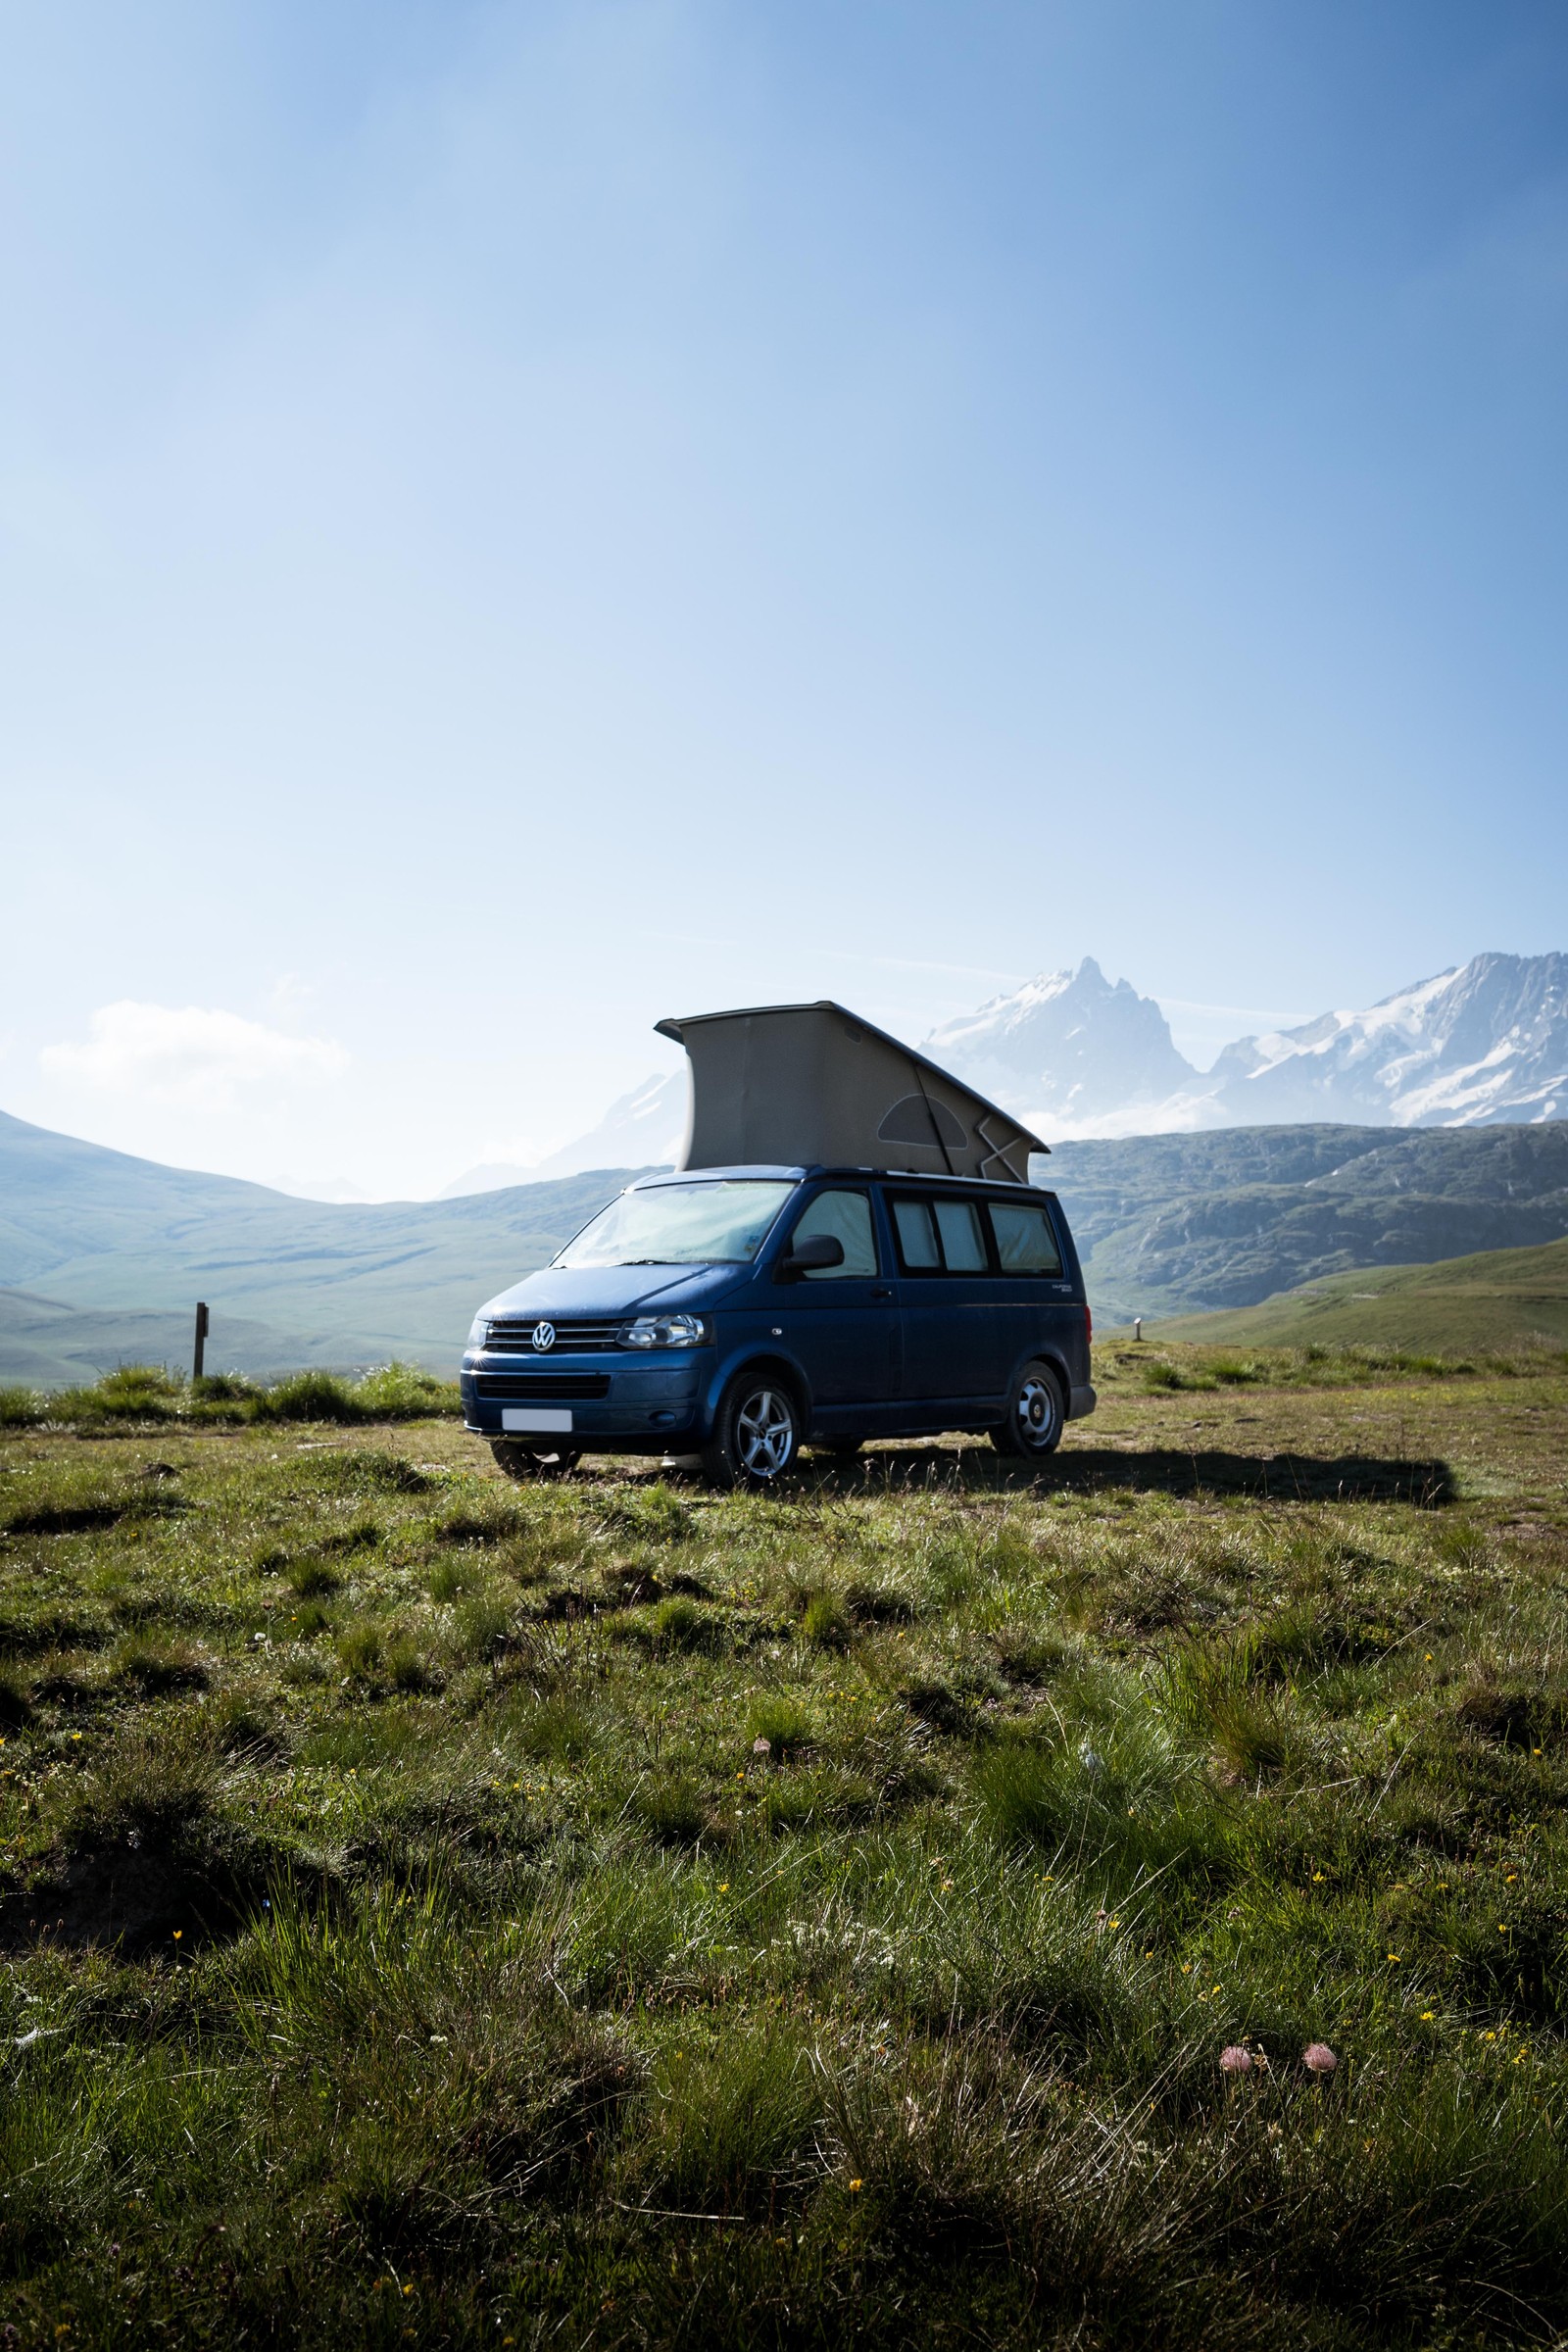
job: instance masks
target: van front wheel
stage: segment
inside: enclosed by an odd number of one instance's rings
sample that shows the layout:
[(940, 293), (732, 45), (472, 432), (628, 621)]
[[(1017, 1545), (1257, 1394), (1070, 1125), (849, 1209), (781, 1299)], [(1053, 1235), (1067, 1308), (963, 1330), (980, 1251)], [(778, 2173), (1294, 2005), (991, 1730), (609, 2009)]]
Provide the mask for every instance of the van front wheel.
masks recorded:
[(1057, 1449), (1065, 1420), (1065, 1404), (1059, 1380), (1049, 1365), (1036, 1360), (1025, 1366), (1014, 1384), (1004, 1420), (991, 1431), (992, 1442), (1000, 1452), (1026, 1458), (1043, 1458)]
[(546, 1448), (511, 1440), (492, 1441), (491, 1450), (498, 1466), (508, 1477), (518, 1481), (559, 1478), (569, 1473), (581, 1457), (581, 1448)]
[(791, 1388), (771, 1372), (743, 1372), (730, 1383), (720, 1401), (711, 1439), (702, 1449), (703, 1469), (714, 1487), (764, 1490), (774, 1485), (793, 1466), (800, 1446), (801, 1411)]

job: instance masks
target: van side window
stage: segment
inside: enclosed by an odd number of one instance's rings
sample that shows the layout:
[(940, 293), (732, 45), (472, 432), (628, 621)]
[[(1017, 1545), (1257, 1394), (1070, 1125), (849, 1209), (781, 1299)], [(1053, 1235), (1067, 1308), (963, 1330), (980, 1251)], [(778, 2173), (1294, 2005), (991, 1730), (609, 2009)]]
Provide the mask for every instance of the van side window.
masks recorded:
[(808, 1270), (803, 1279), (809, 1281), (874, 1277), (878, 1267), (869, 1196), (857, 1191), (826, 1191), (817, 1195), (806, 1207), (793, 1231), (792, 1248), (813, 1236), (827, 1234), (840, 1240), (845, 1253), (841, 1265)]
[(921, 1200), (895, 1199), (890, 1202), (904, 1271), (910, 1273), (986, 1273), (990, 1270), (985, 1232), (976, 1203), (951, 1197)]
[(989, 1271), (989, 1264), (983, 1230), (977, 1205), (967, 1200), (938, 1199), (933, 1204), (946, 1269), (952, 1273)]
[(1035, 1274), (1060, 1277), (1063, 1271), (1059, 1249), (1045, 1207), (993, 1201), (988, 1204), (1002, 1273), (1005, 1274)]
[(926, 1201), (910, 1200), (895, 1200), (891, 1204), (901, 1257), (906, 1271), (940, 1271), (941, 1261), (930, 1204)]

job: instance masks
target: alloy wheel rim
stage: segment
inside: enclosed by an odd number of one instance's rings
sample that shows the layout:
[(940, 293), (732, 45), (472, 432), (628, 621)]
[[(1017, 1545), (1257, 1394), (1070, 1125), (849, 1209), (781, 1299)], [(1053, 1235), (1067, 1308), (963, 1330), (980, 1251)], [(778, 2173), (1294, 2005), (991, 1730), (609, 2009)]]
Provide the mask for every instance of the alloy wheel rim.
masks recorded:
[(1054, 1419), (1054, 1401), (1048, 1387), (1043, 1381), (1032, 1379), (1023, 1384), (1017, 1402), (1016, 1413), (1020, 1437), (1024, 1445), (1032, 1450), (1040, 1448), (1053, 1432)]
[(764, 1388), (748, 1397), (737, 1415), (737, 1440), (742, 1463), (749, 1474), (760, 1478), (775, 1478), (787, 1465), (794, 1446), (794, 1416), (785, 1398), (777, 1392)]

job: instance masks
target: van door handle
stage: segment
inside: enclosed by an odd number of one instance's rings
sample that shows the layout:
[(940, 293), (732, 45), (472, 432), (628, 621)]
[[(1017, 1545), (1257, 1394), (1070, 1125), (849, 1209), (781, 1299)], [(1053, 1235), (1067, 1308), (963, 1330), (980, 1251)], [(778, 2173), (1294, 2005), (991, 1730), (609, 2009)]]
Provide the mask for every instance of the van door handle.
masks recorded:
[(894, 1293), (891, 1285), (876, 1285), (871, 1288), (870, 1298), (875, 1300), (881, 1300), (892, 1299)]

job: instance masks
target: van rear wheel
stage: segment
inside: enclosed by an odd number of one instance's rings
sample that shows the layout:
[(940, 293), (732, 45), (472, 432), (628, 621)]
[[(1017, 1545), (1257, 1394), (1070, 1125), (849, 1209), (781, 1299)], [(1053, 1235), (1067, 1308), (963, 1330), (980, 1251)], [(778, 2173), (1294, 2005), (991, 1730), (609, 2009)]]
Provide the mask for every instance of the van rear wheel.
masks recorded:
[(802, 1418), (798, 1400), (789, 1385), (772, 1371), (743, 1372), (727, 1386), (716, 1413), (712, 1437), (700, 1452), (705, 1474), (713, 1486), (725, 1489), (741, 1487), (761, 1491), (771, 1487), (794, 1465), (800, 1446)]
[(547, 1448), (513, 1440), (492, 1441), (492, 1452), (499, 1468), (509, 1477), (517, 1481), (560, 1478), (569, 1473), (581, 1458), (582, 1448)]
[(1037, 1360), (1025, 1365), (1014, 1384), (1004, 1420), (991, 1431), (992, 1442), (999, 1451), (1017, 1457), (1040, 1459), (1055, 1451), (1065, 1423), (1065, 1401), (1058, 1377), (1049, 1365)]

